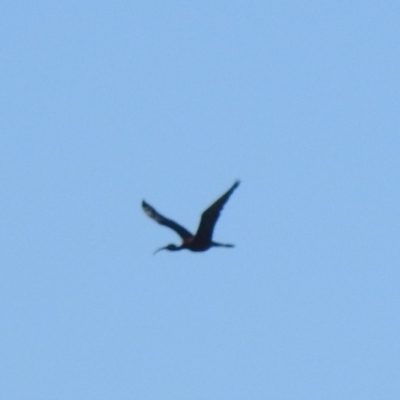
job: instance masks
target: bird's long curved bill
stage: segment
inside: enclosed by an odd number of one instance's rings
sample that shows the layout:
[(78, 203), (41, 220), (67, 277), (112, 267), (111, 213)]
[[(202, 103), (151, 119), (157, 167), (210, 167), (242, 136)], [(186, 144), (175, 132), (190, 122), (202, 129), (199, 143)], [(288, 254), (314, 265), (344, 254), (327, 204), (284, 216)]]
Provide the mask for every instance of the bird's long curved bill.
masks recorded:
[(153, 255), (154, 255), (160, 251), (165, 249), (166, 247), (165, 246), (160, 248), (159, 248), (154, 251)]

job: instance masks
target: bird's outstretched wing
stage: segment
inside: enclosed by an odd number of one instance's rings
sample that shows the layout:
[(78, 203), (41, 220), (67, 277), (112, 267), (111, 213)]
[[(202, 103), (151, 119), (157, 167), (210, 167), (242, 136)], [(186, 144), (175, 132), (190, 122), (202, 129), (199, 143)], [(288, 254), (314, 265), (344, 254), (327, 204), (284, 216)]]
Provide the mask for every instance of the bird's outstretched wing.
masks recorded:
[(217, 221), (221, 211), (224, 205), (227, 201), (233, 192), (239, 185), (241, 181), (236, 181), (231, 188), (202, 213), (199, 227), (195, 236), (196, 240), (205, 241), (203, 242), (211, 241), (212, 236), (214, 227)]
[(168, 227), (174, 230), (184, 241), (193, 237), (191, 233), (183, 227), (177, 223), (165, 217), (160, 214), (152, 207), (144, 201), (142, 201), (142, 207), (145, 213), (151, 218), (160, 224)]

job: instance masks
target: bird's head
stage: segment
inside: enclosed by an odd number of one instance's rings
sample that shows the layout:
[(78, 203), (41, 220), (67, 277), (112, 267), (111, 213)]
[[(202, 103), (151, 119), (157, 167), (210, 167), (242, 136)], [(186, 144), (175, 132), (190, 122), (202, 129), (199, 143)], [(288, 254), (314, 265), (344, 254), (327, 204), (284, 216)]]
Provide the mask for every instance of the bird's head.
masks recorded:
[(174, 244), (167, 244), (169, 245), (160, 248), (156, 250), (153, 254), (155, 254), (160, 251), (163, 250), (175, 251), (180, 250), (183, 248), (179, 246), (177, 246)]

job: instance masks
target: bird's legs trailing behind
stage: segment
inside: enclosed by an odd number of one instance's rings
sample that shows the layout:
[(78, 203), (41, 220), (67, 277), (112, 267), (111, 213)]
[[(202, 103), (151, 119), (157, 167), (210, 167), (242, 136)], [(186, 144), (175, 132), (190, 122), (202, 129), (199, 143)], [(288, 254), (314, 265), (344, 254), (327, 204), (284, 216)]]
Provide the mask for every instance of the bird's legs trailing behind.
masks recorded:
[(212, 246), (219, 247), (225, 247), (232, 248), (236, 246), (232, 244), (225, 244), (216, 242), (212, 242)]

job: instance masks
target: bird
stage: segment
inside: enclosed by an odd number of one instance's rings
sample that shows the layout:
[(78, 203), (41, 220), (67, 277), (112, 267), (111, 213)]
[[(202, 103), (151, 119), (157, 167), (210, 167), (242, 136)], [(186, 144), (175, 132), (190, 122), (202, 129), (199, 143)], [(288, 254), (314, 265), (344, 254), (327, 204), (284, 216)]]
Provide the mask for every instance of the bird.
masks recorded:
[(146, 201), (142, 200), (142, 208), (147, 215), (158, 223), (173, 230), (181, 237), (182, 241), (181, 245), (169, 244), (158, 249), (153, 253), (155, 254), (162, 250), (177, 251), (185, 249), (195, 252), (202, 252), (214, 247), (224, 247), (231, 248), (235, 246), (232, 244), (226, 244), (213, 241), (212, 238), (214, 228), (223, 207), (235, 189), (239, 186), (240, 182), (238, 179), (228, 191), (219, 198), (202, 213), (199, 225), (195, 236), (179, 224), (172, 220), (165, 217), (158, 212), (150, 205)]

